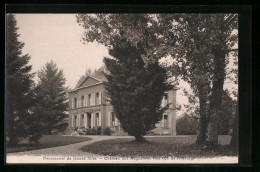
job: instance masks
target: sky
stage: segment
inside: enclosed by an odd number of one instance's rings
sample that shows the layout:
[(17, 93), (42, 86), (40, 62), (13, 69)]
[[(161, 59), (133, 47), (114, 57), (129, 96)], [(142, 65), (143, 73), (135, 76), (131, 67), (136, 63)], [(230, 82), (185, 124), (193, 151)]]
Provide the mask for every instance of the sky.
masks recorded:
[[(73, 89), (80, 77), (85, 73), (86, 69), (95, 69), (104, 65), (103, 61), (103, 57), (108, 56), (108, 51), (105, 46), (95, 43), (89, 43), (85, 45), (80, 41), (84, 30), (76, 21), (75, 14), (15, 14), (18, 28), (18, 32), (20, 35), (19, 40), (25, 43), (23, 50), (23, 54), (29, 54), (31, 57), (29, 64), (32, 65), (32, 72), (38, 72), (48, 61), (52, 60), (56, 63), (58, 68), (63, 70), (66, 80), (66, 85)], [(181, 81), (179, 87), (180, 89), (177, 93), (177, 102), (179, 105), (188, 104), (188, 99), (184, 95), (183, 90), (184, 88), (189, 90), (189, 85), (183, 81)], [(224, 88), (228, 88), (230, 90), (236, 90), (237, 86), (229, 82), (225, 82)], [(182, 114), (184, 110), (180, 110), (177, 115)], [(229, 65), (232, 66), (232, 59)], [(37, 82), (37, 77), (35, 77), (35, 81)]]
[(23, 53), (28, 53), (31, 57), (30, 63), (33, 67), (32, 71), (36, 72), (45, 65), (47, 61), (53, 60), (57, 65), (59, 69), (63, 69), (64, 74), (67, 81), (67, 86), (74, 88), (81, 75), (85, 74), (86, 68), (96, 69), (100, 67), (104, 64), (102, 60), (104, 56), (108, 56), (108, 51), (105, 47), (96, 43), (89, 43), (87, 46), (80, 42), (83, 31), (82, 27), (79, 26), (76, 21), (75, 15), (67, 14), (16, 14), (17, 24), (19, 28), (19, 32), (20, 36), (19, 40), (25, 43), (25, 45), (23, 49)]

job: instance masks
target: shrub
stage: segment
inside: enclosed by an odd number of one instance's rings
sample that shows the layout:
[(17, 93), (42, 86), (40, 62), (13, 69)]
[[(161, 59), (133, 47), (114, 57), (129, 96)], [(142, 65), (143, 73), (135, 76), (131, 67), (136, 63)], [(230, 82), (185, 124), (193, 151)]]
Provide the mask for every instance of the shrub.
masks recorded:
[(86, 135), (96, 135), (96, 129), (95, 128), (91, 128), (86, 130)]
[(185, 115), (183, 116), (178, 119), (177, 118), (176, 125), (176, 129), (177, 135), (195, 135), (197, 134), (198, 124), (198, 120), (194, 119), (195, 118), (190, 118)]
[(103, 131), (103, 134), (106, 135), (111, 135), (111, 132), (109, 127), (105, 127)]
[(101, 127), (97, 127), (96, 131), (96, 135), (101, 135)]
[(78, 135), (85, 135), (86, 133), (86, 129), (83, 127), (80, 128), (76, 131), (80, 134)]

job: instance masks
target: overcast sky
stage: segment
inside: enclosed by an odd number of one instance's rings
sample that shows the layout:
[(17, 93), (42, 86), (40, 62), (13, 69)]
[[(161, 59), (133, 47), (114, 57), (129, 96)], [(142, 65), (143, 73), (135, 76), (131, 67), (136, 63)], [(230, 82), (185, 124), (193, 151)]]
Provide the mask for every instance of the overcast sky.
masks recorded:
[(105, 46), (90, 43), (87, 45), (83, 45), (80, 41), (83, 31), (82, 27), (79, 26), (76, 21), (75, 15), (69, 14), (16, 14), (17, 24), (19, 28), (20, 40), (25, 43), (23, 50), (24, 53), (28, 53), (31, 57), (30, 63), (33, 67), (33, 72), (37, 71), (48, 61), (52, 60), (57, 63), (57, 65), (61, 70), (62, 68), (67, 81), (67, 85), (71, 88), (74, 88), (75, 85), (80, 76), (84, 74), (87, 68), (95, 69), (103, 65), (103, 61), (102, 60), (104, 56), (108, 56), (108, 52)]
[[(47, 61), (53, 60), (57, 65), (59, 69), (63, 69), (64, 74), (66, 79), (66, 83), (70, 88), (74, 88), (81, 75), (83, 75), (87, 68), (95, 69), (101, 67), (103, 64), (103, 57), (108, 55), (107, 48), (96, 43), (89, 43), (88, 45), (84, 45), (80, 40), (83, 33), (83, 28), (77, 24), (75, 14), (16, 14), (17, 24), (19, 28), (18, 32), (20, 36), (19, 40), (25, 43), (23, 50), (23, 54), (29, 54), (31, 57), (29, 64), (33, 65), (32, 72), (36, 72), (44, 66)], [(180, 104), (187, 104), (187, 98), (183, 95), (182, 88), (189, 88), (188, 83), (181, 82), (180, 89), (177, 95), (177, 102)], [(229, 90), (237, 89), (235, 85), (226, 83), (223, 87), (231, 89)], [(181, 114), (182, 112), (177, 113)], [(35, 80), (37, 80), (36, 76)]]

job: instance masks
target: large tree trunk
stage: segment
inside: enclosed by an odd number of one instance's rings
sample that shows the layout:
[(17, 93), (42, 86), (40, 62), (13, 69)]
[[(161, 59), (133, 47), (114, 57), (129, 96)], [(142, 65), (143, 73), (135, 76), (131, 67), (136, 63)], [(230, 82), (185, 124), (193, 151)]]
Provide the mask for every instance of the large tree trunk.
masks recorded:
[(217, 145), (218, 143), (218, 127), (219, 117), (221, 109), (223, 93), (223, 88), (225, 76), (225, 65), (226, 67), (225, 60), (225, 52), (218, 46), (216, 46), (213, 50), (215, 67), (214, 72), (214, 78), (211, 98), (210, 101), (210, 116), (208, 132), (208, 142), (213, 145)]
[(212, 145), (217, 145), (218, 143), (218, 126), (219, 118), (218, 113), (216, 109), (212, 109), (214, 110), (211, 110), (211, 114), (208, 128), (208, 142)]
[(237, 149), (238, 147), (238, 101), (237, 101), (235, 118), (234, 120), (233, 127), (232, 136), (230, 144), (230, 146)]
[(196, 143), (201, 144), (205, 142), (206, 141), (207, 125), (208, 123), (207, 118), (206, 114), (207, 116), (207, 112), (206, 101), (207, 101), (206, 96), (207, 96), (206, 94), (206, 90), (203, 88), (199, 90), (199, 99), (200, 107), (199, 114), (200, 112), (199, 125), (199, 131), (198, 131)]
[(138, 134), (134, 136), (136, 141), (138, 142), (142, 142), (145, 141), (144, 137)]

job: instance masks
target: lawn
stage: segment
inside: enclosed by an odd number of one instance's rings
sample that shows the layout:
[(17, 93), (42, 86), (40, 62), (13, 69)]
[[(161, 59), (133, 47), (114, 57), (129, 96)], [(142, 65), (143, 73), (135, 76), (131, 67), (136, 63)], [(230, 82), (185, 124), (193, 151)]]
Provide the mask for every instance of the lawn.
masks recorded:
[(69, 136), (53, 135), (46, 135), (39, 139), (39, 143), (36, 144), (36, 143), (29, 144), (29, 143), (28, 139), (21, 140), (19, 145), (15, 147), (6, 147), (6, 153), (17, 152), (22, 152), (26, 151), (39, 149), (44, 148), (56, 147), (57, 146), (67, 145), (80, 142), (91, 140), (90, 138), (86, 137)]
[(82, 147), (81, 150), (85, 152), (89, 152), (101, 155), (110, 156), (121, 156), (125, 157), (146, 156), (172, 156), (182, 158), (188, 158), (186, 157), (193, 158), (203, 157), (230, 156), (236, 156), (237, 154), (235, 150), (231, 150), (228, 146), (231, 138), (230, 136), (219, 136), (219, 145), (213, 148), (208, 148), (210, 147), (195, 144), (196, 136), (181, 136), (179, 137), (146, 137), (146, 142), (137, 142), (131, 138), (124, 138), (108, 140), (97, 142), (93, 144)]

